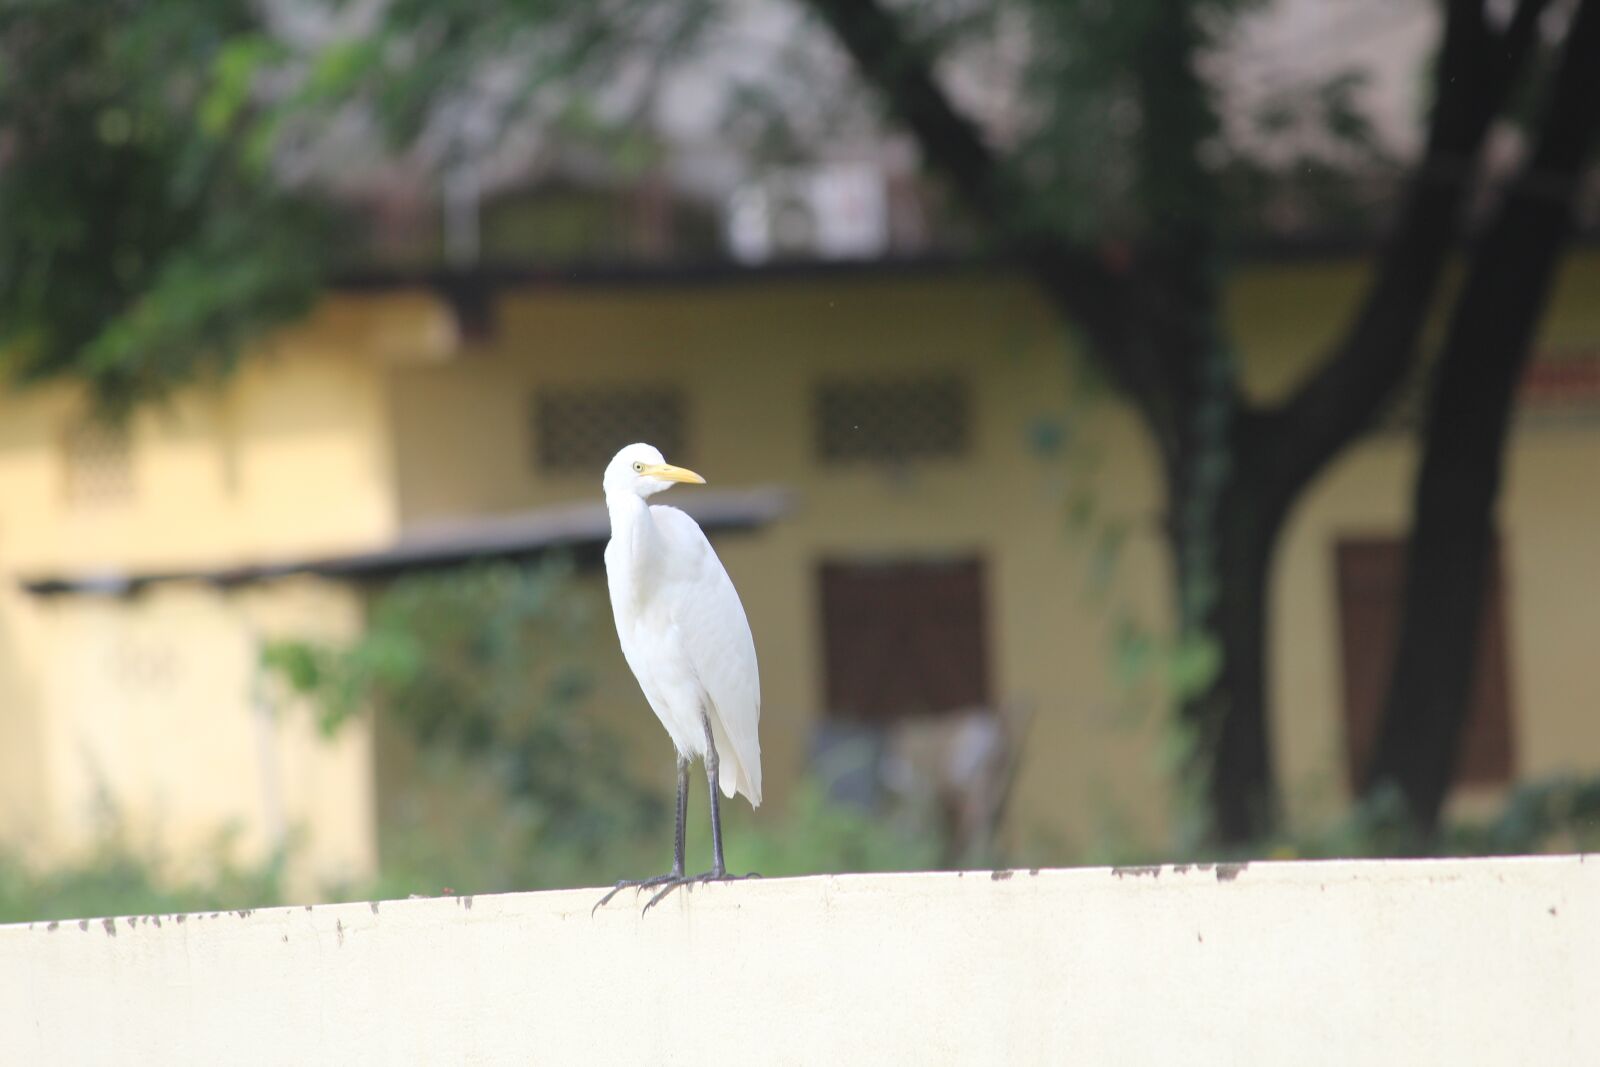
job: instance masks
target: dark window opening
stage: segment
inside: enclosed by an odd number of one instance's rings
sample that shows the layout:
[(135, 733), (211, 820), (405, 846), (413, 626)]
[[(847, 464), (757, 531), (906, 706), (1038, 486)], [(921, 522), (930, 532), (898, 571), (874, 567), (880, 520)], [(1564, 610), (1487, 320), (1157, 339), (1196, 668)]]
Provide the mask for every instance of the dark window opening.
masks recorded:
[[(1400, 599), (1403, 586), (1405, 543), (1393, 538), (1343, 538), (1335, 547), (1342, 649), (1347, 776), (1352, 788), (1358, 788), (1376, 743), (1399, 624)], [(1471, 786), (1499, 785), (1510, 781), (1514, 765), (1503, 585), (1498, 545), (1492, 555), (1467, 720), (1456, 783)]]
[(828, 713), (835, 718), (879, 724), (904, 716), (988, 707), (990, 702), (983, 567), (980, 560), (969, 559), (946, 562), (824, 563), (820, 575)]

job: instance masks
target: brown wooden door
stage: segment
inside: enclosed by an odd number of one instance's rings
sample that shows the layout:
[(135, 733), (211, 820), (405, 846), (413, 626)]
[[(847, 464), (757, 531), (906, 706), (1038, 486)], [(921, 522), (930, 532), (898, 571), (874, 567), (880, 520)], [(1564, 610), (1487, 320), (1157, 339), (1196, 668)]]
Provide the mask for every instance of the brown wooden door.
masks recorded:
[[(1376, 740), (1398, 631), (1399, 603), (1404, 577), (1404, 541), (1392, 538), (1355, 538), (1342, 540), (1335, 546), (1343, 665), (1347, 772), (1352, 788), (1357, 788)], [(1514, 763), (1501, 571), (1498, 548), (1491, 554), (1491, 566), (1476, 658), (1471, 703), (1457, 779), (1463, 785), (1497, 785), (1509, 781)]]
[(900, 716), (988, 706), (990, 697), (986, 641), (984, 579), (981, 561), (971, 558), (951, 562), (824, 563), (820, 574), (828, 714), (858, 721), (881, 722)]

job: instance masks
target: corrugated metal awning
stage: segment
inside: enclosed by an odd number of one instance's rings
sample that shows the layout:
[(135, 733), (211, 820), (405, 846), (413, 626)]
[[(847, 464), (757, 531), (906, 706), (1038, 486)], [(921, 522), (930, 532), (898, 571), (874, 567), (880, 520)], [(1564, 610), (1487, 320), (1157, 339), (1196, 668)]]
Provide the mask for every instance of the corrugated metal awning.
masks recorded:
[[(303, 574), (328, 577), (377, 578), (409, 570), (451, 565), (482, 559), (526, 557), (557, 549), (570, 549), (592, 558), (609, 537), (609, 516), (599, 501), (557, 506), (516, 513), (432, 520), (409, 527), (393, 544), (368, 551), (299, 558), (226, 567), (139, 572), (98, 571), (87, 574), (24, 576), (21, 587), (37, 596), (70, 593), (126, 594), (153, 583), (172, 581), (200, 581), (226, 586)], [(791, 508), (793, 493), (780, 487), (765, 487), (746, 490), (703, 490), (671, 501), (709, 532), (759, 528), (782, 516)]]

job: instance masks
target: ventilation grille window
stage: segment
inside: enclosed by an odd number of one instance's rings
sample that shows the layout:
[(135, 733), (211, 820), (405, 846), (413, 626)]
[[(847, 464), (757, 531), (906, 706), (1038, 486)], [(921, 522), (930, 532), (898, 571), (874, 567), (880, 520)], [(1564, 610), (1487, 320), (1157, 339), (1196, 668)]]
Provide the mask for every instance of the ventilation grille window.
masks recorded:
[(938, 378), (828, 383), (817, 387), (815, 417), (818, 455), (825, 461), (899, 461), (920, 458), (955, 457), (967, 453), (970, 440), (971, 403), (967, 384), (958, 378)]
[(668, 387), (540, 389), (534, 401), (535, 459), (541, 469), (557, 472), (597, 475), (621, 447), (638, 441), (654, 445), (675, 462), (685, 461), (685, 402), (681, 391)]
[(64, 443), (65, 494), (68, 504), (76, 508), (94, 508), (119, 504), (130, 500), (134, 493), (130, 435), (127, 428), (91, 419), (79, 424), (67, 432)]

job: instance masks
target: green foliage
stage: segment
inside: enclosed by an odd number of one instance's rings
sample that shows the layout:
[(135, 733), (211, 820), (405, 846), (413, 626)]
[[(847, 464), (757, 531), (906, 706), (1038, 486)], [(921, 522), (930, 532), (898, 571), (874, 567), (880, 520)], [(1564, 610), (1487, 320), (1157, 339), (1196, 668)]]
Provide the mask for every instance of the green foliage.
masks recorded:
[[(1104, 448), (1092, 428), (1095, 417), (1108, 409), (1107, 385), (1094, 372), (1092, 364), (1080, 357), (1071, 362), (1069, 388), (1058, 413), (1038, 416), (1024, 427), (1024, 436), (1036, 460), (1055, 475), (1051, 487), (1060, 505), (1066, 541), (1084, 555), (1084, 582), (1080, 593), (1086, 602), (1102, 610), (1107, 620), (1107, 643), (1112, 676), (1128, 705), (1138, 704), (1150, 685), (1159, 685), (1165, 698), (1181, 701), (1205, 691), (1221, 668), (1221, 649), (1216, 637), (1198, 625), (1182, 627), (1174, 635), (1160, 634), (1119, 597), (1118, 578), (1133, 528), (1129, 518), (1112, 513), (1103, 503)], [(1193, 617), (1201, 618), (1215, 601), (1216, 583), (1203, 568), (1179, 591)], [(1214, 496), (1226, 470), (1225, 461), (1210, 453), (1196, 472), (1196, 481)], [(1220, 434), (1219, 404), (1197, 406), (1196, 415), (1212, 438)], [(1217, 357), (1223, 366), (1217, 380), (1225, 378), (1230, 359), (1225, 351)], [(1179, 723), (1173, 729), (1188, 736)]]
[(446, 5), (424, 0), (391, 0), (375, 28), (358, 39), (332, 42), (313, 61), (313, 73), (303, 89), (307, 102), (358, 107), (377, 120), (395, 145), (409, 145), (430, 128), (443, 134), (448, 156), (475, 152), (474, 138), (492, 140), (507, 124), (528, 118), (540, 121), (547, 133), (578, 133), (586, 144), (609, 143), (625, 173), (643, 146), (635, 114), (603, 114), (596, 102), (607, 93), (614, 100), (622, 80), (618, 72), (643, 60), (663, 64), (697, 38), (718, 6), (715, 0), (611, 0), (577, 3), (563, 0), (461, 0)]
[(648, 839), (670, 839), (661, 792), (636, 781), (621, 743), (588, 707), (591, 650), (598, 639), (594, 598), (576, 584), (569, 560), (554, 559), (531, 565), (492, 563), (403, 576), (374, 595), (364, 636), (346, 646), (284, 640), (266, 646), (262, 667), (291, 690), (307, 698), (329, 733), (356, 714), (375, 711), (380, 734), (400, 737), (399, 749), (412, 754), (382, 786), (380, 846), (385, 871), (379, 893), (534, 889), (582, 883), (625, 862)]
[(1392, 193), (1401, 179), (1403, 169), (1358, 103), (1367, 83), (1365, 72), (1350, 70), (1336, 73), (1319, 82), (1287, 84), (1267, 98), (1253, 117), (1254, 132), (1271, 150), (1266, 154), (1230, 151), (1222, 167), (1222, 182), (1227, 194), (1227, 223), (1239, 240), (1248, 240), (1285, 232), (1320, 232), (1372, 236), (1385, 220)]
[[(379, 731), (399, 731), (410, 756), (383, 789), (380, 850), (384, 869), (379, 894), (498, 891), (601, 884), (666, 868), (672, 834), (666, 790), (639, 780), (620, 739), (599, 724), (588, 701), (591, 672), (588, 650), (600, 639), (592, 600), (575, 582), (570, 563), (556, 560), (534, 565), (488, 564), (402, 577), (374, 597), (366, 634), (347, 646), (280, 640), (264, 650), (263, 667), (291, 690), (308, 698), (328, 732), (370, 707), (380, 716)], [(780, 822), (733, 802), (724, 808), (730, 857), (743, 866), (774, 874), (923, 866), (937, 857), (937, 839), (889, 827), (824, 802), (818, 790), (802, 789)], [(692, 807), (691, 858), (710, 866), (702, 785), (697, 780)], [(671, 770), (670, 749), (662, 742), (660, 767)], [(638, 714), (649, 715), (641, 697)]]
[(1179, 826), (1179, 832), (1162, 846), (1143, 839), (1112, 811), (1096, 813), (1104, 825), (1086, 839), (1066, 846), (1058, 844), (1028, 863), (1058, 864), (1062, 862), (1121, 865), (1229, 860), (1307, 860), (1418, 857), (1463, 857), (1591, 852), (1600, 849), (1600, 777), (1556, 776), (1514, 785), (1494, 814), (1485, 817), (1445, 819), (1434, 839), (1423, 838), (1406, 819), (1404, 802), (1394, 788), (1368, 796), (1341, 817), (1288, 829), (1273, 837), (1220, 847), (1192, 827)]
[[(1600, 847), (1600, 779), (1560, 777), (1525, 784), (1513, 790), (1497, 815), (1484, 821), (1447, 824), (1435, 845), (1424, 849), (1402, 823), (1396, 798), (1376, 797), (1333, 824), (1219, 853), (1196, 837), (1163, 849), (1152, 848), (1111, 811), (1100, 813), (1101, 830), (1079, 843), (1040, 841), (998, 861), (1012, 865), (1119, 864), (1228, 859), (1360, 858), (1423, 854), (1460, 856), (1592, 851)], [(517, 808), (485, 809), (459, 821), (423, 815), (424, 803), (397, 818), (391, 811), (382, 830), (383, 875), (375, 882), (327, 888), (333, 899), (393, 899), (415, 894), (472, 893), (606, 885), (617, 878), (664, 871), (670, 855), (670, 826), (665, 818), (587, 849), (564, 839), (530, 851)], [(0, 854), (0, 923), (252, 908), (287, 902), (281, 890), (281, 859), (256, 867), (235, 863), (227, 839), (218, 840), (205, 877), (176, 878), (164, 873), (159, 850), (110, 832), (87, 857), (49, 870), (36, 870), (12, 855)], [(796, 792), (782, 816), (732, 803), (724, 809), (730, 865), (774, 877), (822, 873), (929, 869), (937, 866), (937, 838), (827, 802), (818, 785), (808, 782)], [(451, 752), (423, 776), (458, 795), (486, 797), (481, 769)], [(697, 789), (690, 817), (689, 867), (706, 870), (710, 861), (702, 797)]]
[(1448, 830), (1442, 845), (1446, 853), (1503, 855), (1555, 850), (1586, 853), (1600, 849), (1600, 777), (1586, 778), (1563, 774), (1516, 785), (1496, 817), (1482, 824), (1455, 825)]
[(1203, 0), (1181, 4), (1140, 2), (1104, 3), (1099, 0), (1023, 0), (1013, 5), (1029, 27), (1032, 46), (1021, 84), (1037, 115), (1011, 162), (1021, 186), (1031, 191), (1018, 222), (1027, 229), (1059, 233), (1080, 240), (1138, 236), (1162, 238), (1161, 221), (1207, 216), (1213, 211), (1211, 183), (1194, 158), (1194, 147), (1215, 137), (1220, 129), (1207, 84), (1198, 77), (1192, 63), (1240, 10), (1253, 5), (1232, 0)]
[[(655, 163), (662, 148), (640, 118), (651, 97), (640, 59), (659, 69), (714, 45), (737, 7), (720, 0), (521, 0), (393, 0), (371, 24), (320, 41), (306, 54), (276, 35), (253, 0), (14, 0), (0, 7), (0, 214), (0, 370), (15, 381), (73, 378), (89, 383), (102, 408), (117, 414), (186, 382), (227, 372), (249, 338), (304, 311), (342, 239), (308, 197), (290, 190), (279, 159), (317, 141), (341, 117), (377, 122), (397, 148), (428, 140), (427, 157), (440, 167), (484, 151), (510, 123), (532, 121), (552, 140), (579, 143), (623, 181)], [(1250, 2), (1202, 0), (1179, 6), (1075, 0), (1017, 0), (1005, 5), (938, 4), (903, 12), (921, 42), (947, 56), (1014, 16), (1026, 20), (1033, 45), (1022, 81), (1034, 114), (1006, 168), (1020, 191), (1015, 225), (1099, 238), (1137, 235), (1155, 219), (1211, 212), (1216, 198), (1204, 173), (1140, 156), (1158, 150), (1178, 158), (1217, 131), (1205, 87), (1180, 64), (1152, 58), (1152, 43), (1170, 30), (1200, 49)], [(1262, 124), (1290, 140), (1315, 125), (1341, 146), (1371, 146), (1372, 132), (1354, 103), (1359, 85), (1344, 76), (1306, 90)], [(1271, 168), (1225, 153), (1238, 205), (1276, 203), (1268, 187), (1321, 182), (1305, 202), (1328, 203), (1343, 186), (1328, 162)], [(742, 80), (722, 103), (731, 138), (743, 111), (813, 111), (824, 104), (814, 81), (790, 73), (780, 94), (758, 77)], [(798, 113), (768, 117), (817, 139), (830, 123)], [(817, 147), (797, 132), (779, 153), (790, 161)], [(835, 95), (860, 112), (858, 93)]]
[(256, 132), (251, 89), (273, 50), (261, 34), (254, 6), (244, 0), (168, 0), (164, 2), (15, 0), (0, 7), (0, 142), (6, 146), (0, 185), (0, 372), (20, 382), (69, 377), (87, 382), (101, 408), (117, 414), (178, 384), (227, 370), (246, 338), (303, 311), (317, 286), (323, 220), (242, 150)]
[(268, 644), (263, 661), (297, 692), (314, 698), (329, 731), (373, 701), (426, 742), (442, 738), (473, 754), (512, 736), (548, 729), (544, 716), (560, 720), (586, 689), (587, 681), (577, 662), (593, 619), (592, 605), (574, 589), (572, 563), (561, 558), (538, 564), (489, 563), (403, 575), (380, 590), (370, 602), (368, 624), (362, 638), (346, 647), (287, 640)]
[[(402, 769), (389, 768), (380, 792), (379, 850), (382, 868), (377, 886), (347, 887), (340, 895), (403, 897), (411, 894), (470, 893), (546, 889), (608, 883), (630, 871), (662, 866), (660, 858), (670, 848), (671, 830), (662, 798), (630, 776), (608, 777), (598, 770), (588, 781), (584, 797), (574, 804), (558, 804), (537, 788), (518, 794), (504, 777), (494, 773), (494, 761), (436, 744), (422, 747)], [(587, 762), (574, 760), (569, 773), (580, 776)]]
[(161, 914), (251, 908), (281, 903), (281, 862), (275, 861), (255, 867), (235, 863), (227, 839), (220, 840), (206, 864), (208, 875), (178, 879), (162, 872), (163, 863), (158, 849), (130, 840), (122, 833), (110, 832), (85, 857), (47, 870), (37, 870), (13, 855), (0, 853), (0, 923), (59, 920), (104, 916)]
[(1486, 818), (1445, 820), (1432, 840), (1420, 835), (1408, 817), (1402, 795), (1393, 786), (1363, 798), (1348, 814), (1336, 821), (1235, 850), (1239, 857), (1287, 859), (1372, 858), (1415, 856), (1466, 857), (1592, 851), (1600, 846), (1600, 779), (1563, 775), (1524, 782), (1512, 787), (1496, 813)]
[(574, 586), (571, 562), (556, 559), (533, 565), (483, 564), (403, 576), (374, 596), (364, 636), (344, 647), (292, 640), (270, 643), (263, 652), (263, 668), (313, 703), (324, 729), (331, 732), (352, 715), (370, 706), (421, 745), (456, 753), (493, 778), (509, 799), (530, 806), (525, 819), (536, 842), (564, 836), (585, 840), (626, 829), (650, 815), (658, 805), (651, 791), (632, 786), (624, 772), (621, 746), (582, 705), (590, 685), (589, 652), (594, 640), (594, 604)]
[[(382, 875), (377, 887), (348, 887), (341, 895), (404, 897), (411, 894), (470, 893), (603, 886), (622, 878), (660, 874), (671, 865), (672, 819), (665, 803), (634, 827), (610, 827), (588, 838), (538, 833), (536, 809), (485, 785), (469, 762), (433, 754), (419, 780), (428, 786), (389, 800), (381, 833)], [(820, 786), (809, 781), (795, 791), (782, 813), (766, 808), (754, 812), (741, 800), (723, 802), (724, 835), (729, 868), (773, 877), (826, 873), (930, 869), (939, 865), (940, 843), (937, 834), (921, 832), (827, 800)], [(691, 872), (710, 869), (711, 849), (703, 779), (696, 775), (689, 810), (685, 864)]]
[[(822, 873), (921, 870), (939, 867), (942, 844), (937, 833), (922, 825), (902, 825), (829, 800), (818, 782), (807, 781), (791, 797), (781, 818), (751, 812), (741, 803), (727, 817), (728, 850), (738, 869), (756, 870), (767, 876), (793, 876)], [(701, 870), (710, 866), (709, 841), (703, 841), (698, 851)]]

